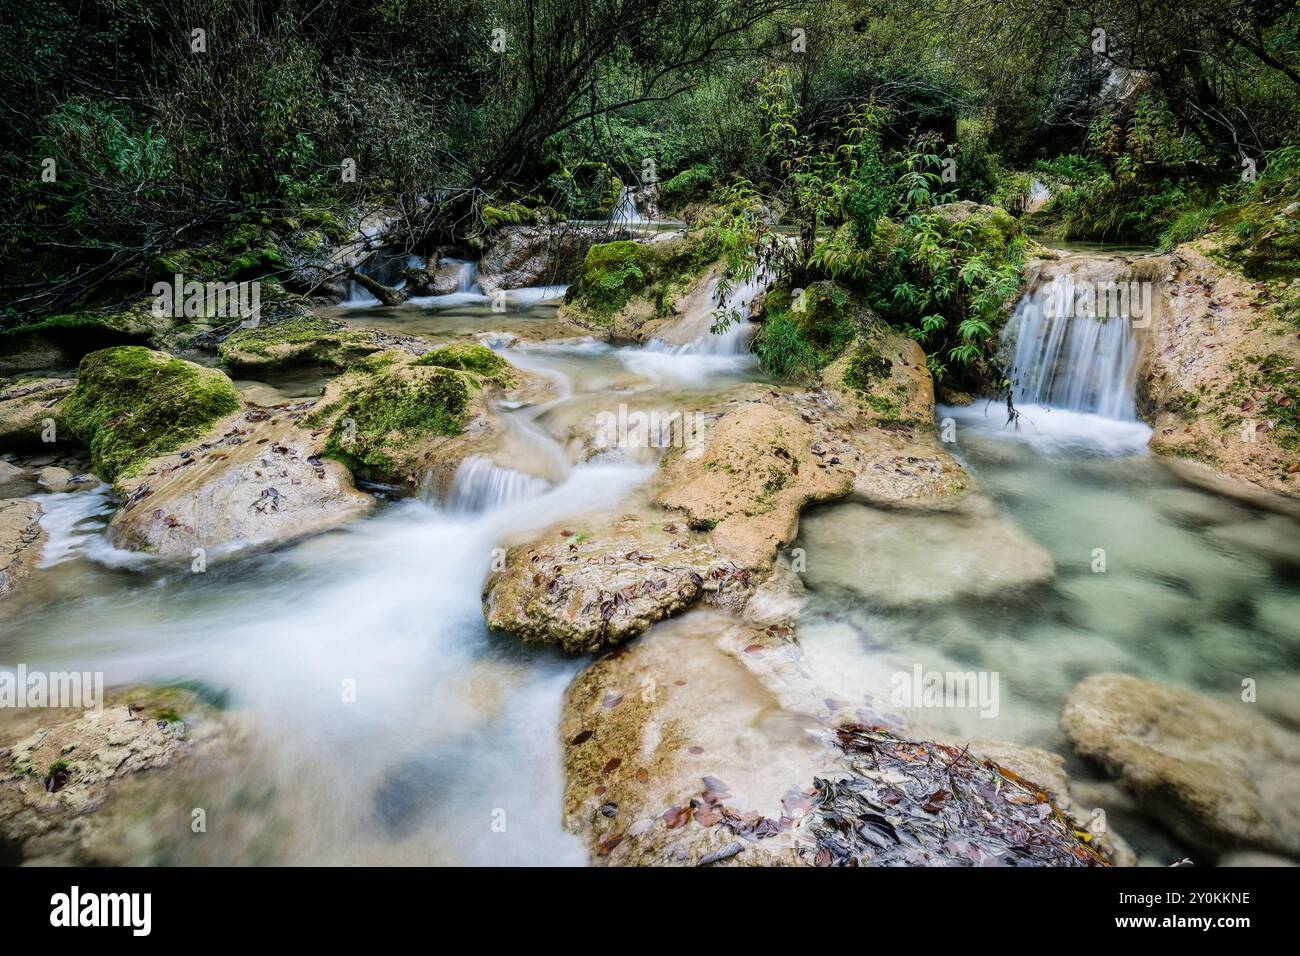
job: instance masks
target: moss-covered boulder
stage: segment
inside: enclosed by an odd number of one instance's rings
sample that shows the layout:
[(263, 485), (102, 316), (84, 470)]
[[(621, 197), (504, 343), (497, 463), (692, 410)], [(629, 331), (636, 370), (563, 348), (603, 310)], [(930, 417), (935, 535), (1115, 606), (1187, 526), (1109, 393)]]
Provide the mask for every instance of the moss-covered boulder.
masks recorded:
[(279, 323), (237, 329), (219, 345), (218, 353), (224, 363), (234, 370), (244, 372), (260, 372), (280, 370), (298, 366), (319, 366), (327, 368), (341, 369), (382, 348), (371, 331), (351, 329), (343, 323), (315, 316), (298, 316)]
[(128, 308), (111, 312), (81, 311), (21, 321), (0, 320), (0, 370), (28, 370), (70, 367), (90, 352), (122, 344), (151, 344), (174, 323), (170, 317), (155, 315), (151, 307), (152, 300), (141, 300)]
[(241, 403), (233, 383), (224, 373), (138, 346), (123, 346), (90, 353), (81, 361), (76, 389), (63, 401), (64, 421), (71, 432), (90, 447), (95, 472), (109, 482), (149, 459), (168, 452), (204, 433), (217, 419), (239, 410)]
[(637, 338), (636, 331), (650, 321), (672, 316), (675, 300), (693, 287), (718, 259), (721, 252), (716, 243), (702, 233), (662, 241), (644, 242), (621, 240), (592, 246), (587, 252), (581, 274), (565, 294), (564, 317), (583, 325), (603, 329), (616, 336)]
[(315, 413), (310, 422), (318, 426), (329, 422), (330, 433), (325, 445), (325, 454), (347, 464), (354, 472), (373, 477), (392, 478), (416, 468), (421, 451), (428, 441), (460, 434), (476, 383), (463, 372), (431, 364), (419, 365), (404, 361), (394, 353), (383, 353), (365, 360), (338, 384), (338, 395)]
[(421, 356), (414, 364), (418, 366), (440, 367), (468, 373), (476, 379), (508, 387), (514, 384), (516, 380), (512, 367), (508, 361), (489, 348), (477, 343), (457, 343), (439, 347)]
[(1006, 253), (1013, 242), (1022, 235), (1020, 225), (1012, 215), (1000, 207), (979, 204), (971, 201), (959, 201), (935, 208), (947, 236), (960, 235), (968, 240), (986, 256)]
[(801, 290), (779, 285), (764, 298), (761, 326), (754, 339), (752, 349), (769, 372), (783, 378), (798, 380), (811, 378), (840, 356), (848, 344), (865, 331), (874, 317), (860, 296), (831, 281), (818, 281)]

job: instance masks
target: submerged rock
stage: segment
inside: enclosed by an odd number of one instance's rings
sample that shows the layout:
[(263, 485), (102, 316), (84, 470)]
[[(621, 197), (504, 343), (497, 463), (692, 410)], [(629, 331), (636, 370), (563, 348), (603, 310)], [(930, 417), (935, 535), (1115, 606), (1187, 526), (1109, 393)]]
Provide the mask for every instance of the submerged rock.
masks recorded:
[(116, 824), (114, 818), (132, 811), (118, 802), (111, 811), (105, 806), (142, 772), (157, 772), (219, 743), (221, 724), (216, 714), (191, 693), (177, 689), (143, 688), (109, 698), (100, 714), (78, 710), (44, 710), (36, 716), (24, 711), (10, 712), (0, 730), (0, 820), (0, 856), (7, 862), (90, 865), (119, 863), (115, 841), (99, 839), (102, 833)]
[(916, 607), (967, 597), (989, 600), (1030, 589), (1053, 579), (1056, 565), (1047, 552), (999, 512), (986, 498), (966, 497), (961, 508), (940, 512), (888, 510), (850, 502), (805, 517), (801, 543), (810, 556), (807, 579), (818, 587), (837, 586), (858, 594), (874, 605), (889, 608)]
[(114, 546), (189, 559), (197, 549), (222, 551), (240, 547), (282, 543), (339, 526), (368, 513), (374, 500), (356, 490), (346, 467), (324, 457), (325, 435), (311, 431), (305, 423), (316, 402), (249, 408), (222, 419), (197, 442), (173, 453), (152, 459), (115, 484), (125, 500), (107, 529)]
[(515, 634), (525, 640), (559, 645), (568, 652), (595, 651), (621, 643), (662, 619), (693, 604), (707, 589), (715, 592), (731, 578), (731, 571), (702, 537), (675, 523), (640, 514), (575, 522), (571, 528), (553, 529), (534, 541), (508, 549), (503, 568), (488, 575), (483, 594), (485, 618), (490, 627)]
[(31, 571), (39, 558), (46, 536), (39, 522), (42, 510), (38, 502), (30, 498), (0, 499), (0, 599), (9, 594)]
[(1060, 724), (1078, 752), (1099, 762), (1109, 774), (1168, 822), (1173, 830), (1189, 843), (1223, 849), (1254, 847), (1292, 855), (1300, 855), (1300, 808), (1293, 796), (1300, 788), (1300, 735), (1284, 730), (1252, 711), (1253, 704), (1224, 702), (1187, 690), (1125, 675), (1103, 673), (1086, 679), (1064, 700)]

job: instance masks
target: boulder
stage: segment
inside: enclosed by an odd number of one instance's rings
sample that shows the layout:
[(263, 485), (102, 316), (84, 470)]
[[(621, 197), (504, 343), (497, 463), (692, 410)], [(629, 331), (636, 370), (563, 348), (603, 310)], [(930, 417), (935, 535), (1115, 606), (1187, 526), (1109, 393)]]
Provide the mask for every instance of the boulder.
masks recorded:
[(340, 526), (370, 512), (374, 500), (355, 489), (350, 472), (338, 462), (324, 457), (325, 434), (304, 424), (316, 403), (308, 402), (249, 408), (219, 420), (207, 433), (178, 451), (150, 459), (116, 484), (125, 501), (108, 526), (108, 536), (116, 547), (190, 559), (196, 549), (219, 552), (250, 546), (276, 545)]
[(683, 514), (690, 527), (707, 532), (716, 551), (745, 569), (769, 569), (778, 548), (795, 538), (800, 510), (808, 504), (847, 494), (852, 480), (845, 471), (831, 466), (819, 455), (814, 432), (800, 417), (762, 403), (746, 402), (723, 414), (706, 440), (671, 450), (665, 457), (655, 503)]
[(117, 817), (131, 814), (130, 800), (118, 800), (141, 775), (160, 772), (220, 744), (221, 721), (217, 714), (189, 692), (176, 689), (143, 688), (111, 696), (101, 712), (61, 709), (41, 711), (38, 727), (14, 728), (11, 715), (0, 728), (0, 857), (7, 862), (96, 865), (128, 862), (117, 857), (118, 841), (99, 839)]
[(858, 721), (829, 722), (794, 709), (750, 669), (746, 657), (787, 654), (791, 666), (761, 670), (766, 678), (797, 670), (798, 645), (765, 631), (769, 640), (724, 616), (698, 613), (665, 624), (579, 673), (566, 695), (561, 730), (566, 776), (564, 823), (588, 845), (593, 863), (607, 865), (1102, 865), (1041, 788), (955, 747), (904, 737)]
[(577, 276), (589, 247), (596, 243), (609, 241), (610, 228), (598, 226), (577, 226), (565, 224), (557, 226), (518, 226), (501, 228), (497, 231), (491, 244), (484, 253), (479, 264), (479, 285), (484, 294), (491, 295), (500, 290), (567, 283)]
[(1255, 712), (1253, 704), (1224, 702), (1184, 689), (1121, 674), (1097, 674), (1083, 681), (1062, 703), (1061, 725), (1077, 752), (1094, 760), (1187, 842), (1222, 850), (1253, 848), (1300, 856), (1300, 808), (1293, 796), (1300, 787), (1300, 735), (1283, 729)]
[(33, 486), (33, 477), (29, 471), (8, 461), (0, 459), (0, 498), (21, 497), (34, 490)]
[(93, 487), (99, 483), (95, 476), (84, 474), (75, 474), (67, 469), (56, 466), (48, 466), (41, 469), (37, 477), (38, 484), (46, 490), (52, 493), (66, 493)]
[(485, 618), (490, 627), (517, 635), (527, 641), (555, 644), (570, 652), (595, 651), (618, 644), (648, 628), (652, 624), (693, 604), (708, 590), (715, 592), (729, 581), (732, 574), (702, 536), (672, 521), (641, 515), (622, 515), (575, 522), (570, 528), (552, 529), (533, 541), (507, 549), (503, 568), (490, 573), (483, 592)]
[(218, 346), (218, 354), (227, 366), (239, 372), (254, 373), (280, 370), (300, 366), (312, 366), (335, 369), (341, 369), (382, 348), (372, 331), (350, 329), (345, 323), (313, 316), (298, 316), (276, 324), (266, 324), (233, 332)]
[(0, 499), (0, 599), (9, 594), (23, 578), (29, 574), (37, 562), (46, 537), (39, 523), (42, 510), (38, 502), (30, 498)]
[(61, 378), (39, 378), (21, 381), (0, 389), (0, 446), (9, 449), (48, 445), (44, 440), (48, 436), (58, 441), (68, 439), (61, 425), (61, 403), (71, 392), (76, 384), (74, 380)]
[(1211, 259), (1211, 239), (1179, 246), (1174, 254), (1149, 260), (1144, 268), (1157, 284), (1153, 321), (1143, 340), (1137, 375), (1137, 400), (1140, 414), (1153, 426), (1150, 450), (1174, 460), (1194, 480), (1202, 469), (1244, 484), (1247, 491), (1259, 489), (1300, 498), (1300, 427), (1293, 410), (1300, 405), (1300, 339), (1282, 317), (1269, 314), (1265, 289)]
[(221, 372), (138, 346), (121, 346), (90, 353), (81, 362), (76, 388), (63, 402), (63, 417), (70, 431), (89, 446), (94, 469), (101, 478), (110, 482), (134, 472), (150, 459), (169, 452), (205, 434), (217, 419), (237, 411), (242, 404), (233, 383)]

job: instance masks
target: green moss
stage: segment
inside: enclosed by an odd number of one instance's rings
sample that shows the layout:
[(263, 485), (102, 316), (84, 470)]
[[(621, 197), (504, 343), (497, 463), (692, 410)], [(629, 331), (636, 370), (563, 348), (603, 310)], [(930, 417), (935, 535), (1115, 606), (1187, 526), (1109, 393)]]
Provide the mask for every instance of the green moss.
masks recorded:
[(219, 418), (237, 411), (242, 405), (234, 385), (223, 373), (138, 346), (120, 346), (90, 353), (81, 361), (77, 386), (63, 404), (64, 421), (72, 432), (90, 447), (94, 471), (109, 482), (128, 474), (151, 458), (165, 454), (202, 435)]
[(656, 314), (663, 316), (670, 312), (673, 298), (704, 272), (721, 255), (716, 240), (703, 233), (663, 242), (646, 243), (624, 240), (592, 246), (588, 251), (581, 276), (566, 292), (566, 303), (594, 321), (608, 324), (616, 313), (634, 299), (645, 299), (653, 304)]
[(414, 364), (418, 366), (436, 366), (466, 372), (505, 387), (513, 386), (515, 379), (510, 363), (491, 349), (476, 343), (463, 343), (443, 346), (435, 349), (420, 357)]
[(0, 356), (46, 351), (56, 352), (66, 360), (76, 361), (89, 352), (116, 345), (129, 344), (141, 344), (148, 341), (149, 333), (144, 327), (124, 321), (120, 314), (107, 314), (79, 312), (53, 316), (25, 323), (17, 323), (0, 329)]
[(489, 228), (494, 228), (507, 225), (533, 225), (538, 221), (538, 212), (518, 202), (511, 202), (504, 206), (483, 206), (480, 217)]
[(863, 393), (869, 392), (879, 381), (890, 376), (892, 369), (892, 363), (880, 354), (874, 342), (869, 340), (862, 340), (851, 354), (843, 375), (844, 384), (855, 391)]
[(226, 338), (218, 348), (219, 357), (231, 368), (241, 369), (272, 370), (307, 365), (315, 365), (342, 369), (378, 349), (372, 335), (316, 316), (303, 316), (273, 325), (263, 325), (248, 329), (238, 329)]
[(687, 168), (660, 185), (660, 195), (661, 203), (665, 209), (679, 210), (690, 202), (698, 201), (705, 198), (715, 183), (715, 176), (710, 168), (700, 165), (696, 165)]
[(326, 454), (347, 464), (352, 470), (375, 476), (390, 476), (411, 460), (415, 445), (426, 438), (459, 434), (469, 402), (471, 383), (464, 373), (438, 366), (404, 366), (387, 357), (375, 357), (365, 362), (339, 400), (311, 415), (308, 424), (319, 425), (330, 419), (334, 423), (324, 449)]
[(1300, 277), (1300, 217), (1282, 214), (1282, 209), (1293, 201), (1293, 196), (1275, 202), (1249, 203), (1234, 207), (1215, 218), (1221, 223), (1219, 234), (1222, 238), (1213, 256), (1222, 263), (1254, 279), (1289, 279)]
[(775, 288), (767, 295), (764, 305), (764, 321), (754, 340), (753, 350), (769, 373), (785, 378), (800, 379), (813, 376), (840, 356), (848, 344), (864, 330), (868, 317), (864, 304), (849, 291), (831, 281), (821, 281), (811, 285), (798, 295), (786, 287)]

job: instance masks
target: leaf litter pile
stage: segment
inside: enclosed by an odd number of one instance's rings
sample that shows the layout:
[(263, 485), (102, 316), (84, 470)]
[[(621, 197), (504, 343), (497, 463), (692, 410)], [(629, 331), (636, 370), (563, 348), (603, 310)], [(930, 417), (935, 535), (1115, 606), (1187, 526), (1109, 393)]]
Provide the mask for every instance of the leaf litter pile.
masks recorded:
[(838, 727), (835, 734), (847, 758), (847, 771), (833, 780), (818, 778), (804, 829), (816, 839), (813, 863), (819, 866), (1103, 866), (1096, 852), (1082, 842), (1070, 822), (1041, 789), (988, 761), (980, 760), (955, 747), (904, 740), (874, 728), (851, 724)]

